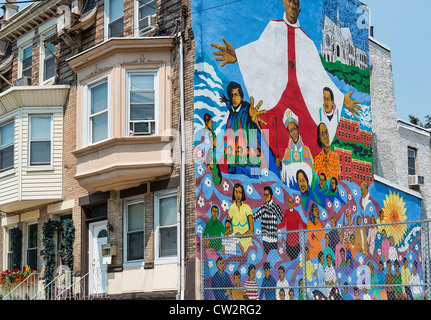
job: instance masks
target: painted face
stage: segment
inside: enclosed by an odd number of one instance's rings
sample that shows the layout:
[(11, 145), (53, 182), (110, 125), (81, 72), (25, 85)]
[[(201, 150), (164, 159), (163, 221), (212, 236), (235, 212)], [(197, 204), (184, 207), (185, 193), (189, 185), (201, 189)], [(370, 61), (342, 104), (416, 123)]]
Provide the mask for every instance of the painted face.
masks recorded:
[(296, 23), (300, 12), (300, 0), (283, 0), (283, 5), (285, 9), (286, 17), (289, 22), (289, 23), (294, 24)]
[(235, 199), (237, 202), (241, 202), (242, 198), (242, 188), (240, 187), (236, 187), (234, 190), (234, 195)]
[(299, 134), (298, 127), (295, 122), (291, 122), (289, 123), (288, 124), (287, 129), (289, 132), (290, 136), (295, 144), (298, 142), (299, 138)]
[(334, 103), (331, 98), (331, 95), (329, 91), (324, 91), (323, 94), (323, 102), (326, 113), (331, 114), (333, 110), (333, 103)]
[(325, 124), (321, 124), (319, 128), (319, 136), (320, 140), (324, 147), (328, 147), (330, 146), (330, 142), (329, 135), (327, 128)]
[(301, 171), (298, 175), (298, 181), (299, 189), (300, 189), (302, 193), (306, 193), (308, 190), (308, 184), (306, 179), (302, 172)]
[(313, 210), (314, 216), (317, 218), (319, 218), (319, 210), (316, 206)]
[(282, 281), (284, 279), (284, 275), (285, 275), (284, 271), (281, 269), (279, 269), (278, 273), (279, 275), (279, 277)]
[(255, 269), (251, 269), (250, 272), (250, 278), (252, 281), (255, 277), (256, 270)]
[(240, 285), (241, 277), (240, 275), (234, 275), (234, 280), (236, 285), (238, 286)]
[(212, 118), (210, 118), (206, 125), (208, 126), (206, 127), (210, 130), (213, 130), (213, 123)]
[(232, 89), (232, 104), (235, 108), (239, 106), (243, 99), (240, 94), (239, 91), (239, 89), (235, 88), (237, 89)]
[(224, 262), (223, 260), (219, 260), (216, 264), (219, 271), (222, 272), (224, 271)]
[(319, 177), (319, 184), (320, 188), (323, 188), (325, 186), (326, 182), (326, 178), (322, 173)]
[(217, 219), (218, 215), (218, 209), (217, 207), (213, 207), (211, 210), (211, 213), (213, 221), (215, 221)]
[(269, 202), (272, 198), (270, 192), (267, 190), (265, 190), (264, 193), (265, 202)]
[(292, 211), (294, 204), (294, 203), (293, 199), (289, 199), (288, 202), (289, 209), (291, 209)]

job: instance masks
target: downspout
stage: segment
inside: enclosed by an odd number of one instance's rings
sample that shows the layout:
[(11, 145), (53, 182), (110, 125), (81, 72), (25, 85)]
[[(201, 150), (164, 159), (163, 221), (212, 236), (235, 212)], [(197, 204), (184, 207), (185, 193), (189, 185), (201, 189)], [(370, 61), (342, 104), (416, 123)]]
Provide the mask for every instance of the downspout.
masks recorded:
[(180, 300), (184, 300), (185, 282), (185, 213), (186, 215), (185, 206), (185, 185), (186, 163), (185, 145), (186, 143), (185, 124), (185, 120), (184, 87), (184, 69), (183, 46), (183, 37), (181, 31), (179, 34), (179, 46), (180, 68), (179, 72), (180, 92), (180, 116), (181, 126), (180, 130), (181, 140), (181, 162), (180, 175), (181, 209), (181, 237), (180, 241), (181, 243), (181, 248), (180, 253), (181, 257), (180, 266)]

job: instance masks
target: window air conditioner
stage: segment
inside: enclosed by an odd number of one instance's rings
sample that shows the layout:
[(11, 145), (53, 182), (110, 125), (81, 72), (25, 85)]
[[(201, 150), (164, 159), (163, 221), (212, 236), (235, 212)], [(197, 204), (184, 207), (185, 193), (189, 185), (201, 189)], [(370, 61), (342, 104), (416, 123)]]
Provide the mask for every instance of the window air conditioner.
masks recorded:
[(31, 77), (25, 76), (22, 77), (16, 80), (16, 86), (31, 86)]
[(130, 126), (133, 133), (133, 135), (148, 135), (152, 133), (152, 126), (154, 126), (154, 121), (150, 121), (146, 122), (142, 121), (140, 122), (131, 122), (131, 126)]
[(139, 29), (141, 33), (148, 30), (156, 25), (156, 16), (154, 15), (152, 16), (147, 16), (139, 20)]
[(408, 182), (409, 182), (409, 186), (419, 186), (424, 184), (424, 176), (413, 175), (409, 175)]

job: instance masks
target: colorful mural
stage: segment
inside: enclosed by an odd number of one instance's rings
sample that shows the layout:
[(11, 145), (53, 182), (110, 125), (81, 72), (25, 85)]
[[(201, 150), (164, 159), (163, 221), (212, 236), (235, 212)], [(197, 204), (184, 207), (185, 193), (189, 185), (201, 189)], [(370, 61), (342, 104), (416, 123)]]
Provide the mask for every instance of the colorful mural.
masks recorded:
[[(363, 276), (371, 282), (371, 263), (377, 275), (381, 260), (384, 270), (396, 270), (388, 263), (389, 247), (397, 251), (392, 262), (408, 259), (409, 271), (413, 274), (413, 264), (420, 275), (420, 233), (416, 225), (406, 223), (420, 219), (420, 200), (373, 181), (372, 134), (368, 45), (368, 13), (360, 2), (355, 0), (259, 0), (214, 2), (210, 0), (192, 0), (192, 24), (196, 47), (194, 79), (194, 122), (196, 189), (196, 235), (199, 257), (201, 236), (214, 237), (204, 240), (205, 287), (238, 287), (237, 291), (215, 290), (206, 292), (205, 299), (261, 298), (280, 299), (280, 291), (254, 290), (239, 289), (277, 285), (276, 279), (287, 281), (286, 287), (302, 286), (302, 260), (307, 261), (307, 285), (327, 284), (324, 274), (333, 272), (337, 283), (359, 284)], [(342, 296), (341, 292), (331, 292), (321, 289), (307, 292), (307, 298)], [(379, 229), (366, 224), (407, 222)], [(282, 292), (287, 299), (290, 295), (304, 298), (304, 293), (300, 289), (292, 292)], [(364, 298), (366, 289), (356, 292), (352, 286), (349, 296)], [(322, 255), (325, 269), (320, 277), (317, 272)], [(343, 265), (348, 252), (349, 267)], [(304, 230), (304, 233), (287, 233), (293, 230)], [(348, 227), (353, 229), (328, 229)], [(329, 248), (332, 253), (327, 261)], [(340, 257), (341, 246), (344, 257)]]

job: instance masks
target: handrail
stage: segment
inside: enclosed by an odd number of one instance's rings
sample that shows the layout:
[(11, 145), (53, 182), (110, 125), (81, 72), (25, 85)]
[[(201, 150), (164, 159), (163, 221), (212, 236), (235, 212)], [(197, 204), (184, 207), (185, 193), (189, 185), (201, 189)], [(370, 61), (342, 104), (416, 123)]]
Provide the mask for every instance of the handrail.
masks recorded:
[[(13, 296), (12, 294), (16, 292), (17, 292), (25, 285), (33, 279), (34, 279), (34, 276), (39, 276), (39, 273), (33, 273), (29, 275), (25, 278), (25, 279), (3, 297), (3, 300), (7, 300), (7, 298), (12, 298)], [(22, 299), (17, 299), (20, 300)], [(26, 293), (28, 293), (27, 291)], [(16, 297), (18, 297), (17, 295)]]
[(46, 289), (50, 286), (62, 276), (63, 276), (63, 272), (58, 275), (46, 285), (31, 298), (30, 300), (36, 300), (41, 293), (45, 292)]

